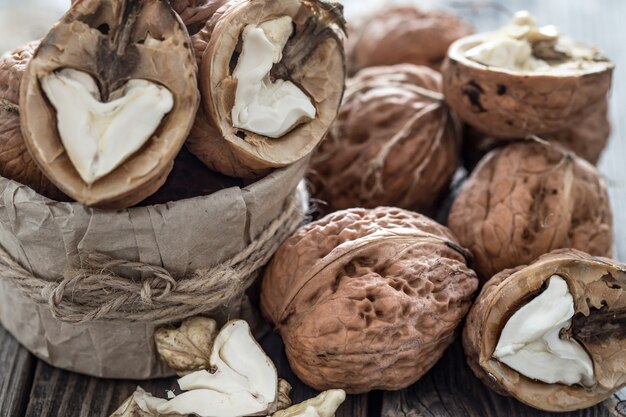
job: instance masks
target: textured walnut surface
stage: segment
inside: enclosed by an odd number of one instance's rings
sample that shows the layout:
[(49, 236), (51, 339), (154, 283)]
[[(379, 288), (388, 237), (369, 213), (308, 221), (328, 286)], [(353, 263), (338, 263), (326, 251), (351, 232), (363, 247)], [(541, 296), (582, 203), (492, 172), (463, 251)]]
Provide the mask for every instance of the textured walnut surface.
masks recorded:
[[(563, 249), (543, 256), (531, 265), (503, 271), (492, 278), (483, 288), (467, 318), (463, 335), (463, 342), (468, 363), (475, 374), (491, 388), (504, 395), (511, 395), (533, 407), (549, 411), (567, 411), (589, 407), (607, 398), (614, 392), (626, 385), (626, 351), (624, 347), (626, 316), (626, 266), (610, 259), (594, 257), (580, 251)], [(593, 361), (596, 384), (590, 388), (557, 384), (548, 384), (527, 378), (501, 363), (492, 357), (502, 329), (512, 314), (542, 291), (547, 280), (555, 274), (566, 280), (569, 290), (573, 297), (576, 314), (573, 319), (571, 329), (560, 337), (572, 337), (584, 346)]]
[(592, 165), (557, 146), (533, 141), (525, 141), (508, 145), (492, 152), (480, 163), (462, 188), (450, 211), (448, 225), (457, 236), (461, 244), (471, 250), (475, 258), (475, 269), (481, 279), (485, 281), (502, 270), (531, 262), (538, 257), (555, 249), (569, 247), (585, 251), (593, 255), (610, 256), (612, 249), (612, 217), (606, 187), (599, 174)]
[(429, 66), (438, 70), (446, 55), (447, 49), (453, 41), (472, 33), (472, 28), (468, 23), (453, 15), (441, 10), (422, 10), (408, 6), (391, 5), (375, 12), (360, 21), (352, 21), (347, 45), (349, 72), (353, 73), (365, 67), (406, 63)]
[(328, 136), (314, 155), (310, 178), (312, 182), (315, 197), (328, 203), (328, 209), (332, 211), (354, 207), (372, 208), (384, 205), (400, 207), (430, 213), (446, 192), (452, 177), (459, 164), (459, 126), (441, 98), (441, 74), (426, 67), (407, 64), (402, 65), (366, 68), (348, 82), (346, 94), (337, 119), (331, 128)]
[(39, 168), (28, 152), (21, 133), (19, 112), (18, 107), (20, 82), (23, 74), (39, 43), (34, 41), (12, 52), (6, 53), (0, 57), (0, 99), (6, 102), (0, 104), (0, 175), (19, 182), (32, 188), (39, 193), (54, 200), (66, 201), (70, 200), (57, 187), (52, 184)]
[(337, 386), (353, 393), (379, 389), (399, 389), (414, 383), (439, 359), (453, 338), (454, 330), (469, 308), (471, 296), (477, 286), (475, 275), (466, 265), (467, 252), (459, 246), (448, 229), (421, 215), (399, 209), (382, 207), (372, 210), (354, 209), (337, 212), (301, 229), (281, 247), (267, 270), (262, 284), (261, 303), (264, 314), (273, 321), (283, 338), (291, 367), (305, 383), (319, 390)]
[(443, 88), (447, 102), (463, 121), (494, 137), (509, 138), (525, 137), (530, 134), (540, 135), (561, 131), (577, 125), (605, 102), (612, 83), (613, 63), (606, 61), (602, 70), (585, 71), (582, 65), (580, 72), (539, 74), (535, 73), (527, 74), (495, 69), (477, 64), (464, 57), (464, 53), (486, 35), (476, 35), (460, 39), (451, 45), (443, 70), (444, 79)]

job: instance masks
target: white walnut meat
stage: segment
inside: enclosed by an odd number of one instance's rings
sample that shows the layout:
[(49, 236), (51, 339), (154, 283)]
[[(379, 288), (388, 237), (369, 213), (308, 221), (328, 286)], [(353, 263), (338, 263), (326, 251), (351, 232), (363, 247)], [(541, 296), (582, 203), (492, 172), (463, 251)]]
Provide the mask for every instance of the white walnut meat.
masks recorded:
[(500, 138), (518, 138), (533, 134), (542, 135), (557, 132), (570, 128), (586, 118), (605, 102), (610, 89), (614, 64), (593, 47), (561, 36), (555, 28), (538, 28), (532, 16), (518, 14), (512, 24), (494, 33), (484, 33), (465, 37), (456, 41), (450, 46), (444, 68), (444, 94), (447, 101), (463, 121), (492, 136)]
[[(595, 108), (593, 112), (583, 120), (562, 130), (542, 135), (543, 139), (555, 142), (568, 149), (592, 164), (596, 165), (608, 143), (611, 132), (611, 125), (609, 117), (608, 99)], [(497, 138), (481, 132), (468, 125), (464, 135), (463, 152), (465, 166), (472, 170), (483, 156), (484, 157), (489, 151), (519, 139), (507, 139)]]
[(347, 60), (350, 74), (354, 74), (362, 68), (376, 66), (393, 65), (405, 63), (428, 66), (439, 71), (449, 46), (456, 40), (473, 33), (471, 25), (458, 17), (442, 10), (421, 10), (414, 7), (397, 5), (390, 5), (349, 26), (349, 35), (347, 43)]
[(558, 145), (536, 140), (527, 140), (510, 144), (493, 151), (482, 160), (462, 187), (449, 213), (448, 225), (458, 238), (459, 242), (473, 253), (475, 263), (474, 268), (483, 282), (502, 270), (531, 262), (539, 256), (559, 248), (575, 248), (597, 256), (610, 256), (612, 251), (612, 216), (606, 187), (596, 168)]
[(271, 416), (273, 417), (334, 417), (336, 411), (343, 402), (345, 401), (346, 395), (345, 391), (337, 389), (325, 391), (315, 397), (286, 409), (278, 411)]
[[(492, 278), (483, 288), (467, 319), (463, 334), (463, 343), (469, 365), (475, 374), (487, 385), (502, 395), (510, 395), (533, 407), (547, 411), (562, 412), (586, 408), (603, 401), (626, 384), (626, 352), (624, 348), (626, 309), (626, 266), (610, 259), (595, 257), (576, 250), (562, 249), (543, 256), (530, 265), (503, 271)], [(506, 346), (510, 338), (519, 339), (517, 344)], [(514, 333), (505, 334), (507, 327), (513, 326)], [(552, 322), (559, 324), (546, 332)], [(550, 296), (549, 300), (539, 300), (543, 296)], [(510, 366), (504, 363), (508, 356)], [(524, 344), (522, 338), (532, 342)]]
[(65, 193), (85, 205), (106, 208), (123, 208), (135, 204), (154, 192), (162, 185), (172, 167), (174, 158), (182, 146), (192, 125), (199, 102), (195, 64), (190, 40), (185, 28), (168, 3), (162, 0), (148, 0), (144, 2), (88, 0), (77, 1), (44, 38), (29, 64), (21, 83), (20, 92), (21, 124), (25, 142), (33, 158), (48, 177)]
[(291, 367), (301, 380), (318, 390), (340, 388), (349, 393), (361, 393), (376, 389), (396, 390), (406, 387), (418, 380), (441, 356), (454, 337), (454, 330), (470, 307), (472, 294), (477, 288), (477, 278), (467, 265), (469, 253), (461, 247), (448, 229), (419, 214), (395, 208), (383, 207), (375, 209), (351, 209), (337, 212), (302, 228), (282, 245), (266, 270), (262, 283), (261, 310), (271, 320), (282, 337)]
[(315, 197), (328, 203), (328, 207), (331, 211), (355, 207), (373, 208), (379, 206), (394, 206), (431, 214), (447, 191), (454, 173), (459, 165), (460, 127), (443, 100), (440, 74), (426, 67), (406, 64), (392, 66), (366, 68), (348, 81), (345, 97), (337, 119), (331, 128), (328, 136), (313, 156), (310, 179)]
[(11, 52), (6, 53), (0, 57), (0, 175), (28, 186), (40, 194), (57, 201), (69, 201), (68, 197), (64, 194), (44, 175), (28, 152), (22, 136), (19, 112), (19, 87), (23, 74), (39, 43), (38, 40), (27, 44)]
[(193, 40), (195, 53), (200, 65), (199, 74), (203, 106), (187, 144), (188, 148), (209, 167), (224, 174), (244, 178), (256, 178), (272, 169), (289, 165), (309, 155), (325, 135), (339, 108), (345, 81), (345, 61), (343, 52), (344, 23), (340, 4), (320, 0), (299, 0), (271, 1), (232, 0), (215, 13)]

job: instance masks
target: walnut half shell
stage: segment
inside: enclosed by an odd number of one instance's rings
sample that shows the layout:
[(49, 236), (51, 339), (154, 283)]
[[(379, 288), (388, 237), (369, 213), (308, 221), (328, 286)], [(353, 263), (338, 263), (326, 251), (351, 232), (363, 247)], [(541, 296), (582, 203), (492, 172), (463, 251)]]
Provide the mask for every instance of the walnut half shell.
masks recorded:
[(262, 284), (261, 309), (281, 334), (292, 369), (305, 383), (319, 390), (340, 388), (350, 393), (360, 393), (375, 389), (397, 390), (411, 385), (433, 366), (453, 340), (454, 330), (468, 310), (477, 284), (476, 276), (467, 266), (469, 253), (458, 245), (449, 230), (424, 216), (395, 208), (381, 207), (373, 210), (354, 209), (337, 212), (302, 228), (282, 245), (266, 271)]
[[(339, 109), (345, 81), (345, 61), (343, 51), (344, 25), (341, 4), (323, 0), (292, 0), (270, 1), (233, 0), (218, 10), (206, 24), (205, 28), (193, 38), (196, 55), (201, 61), (199, 75), (204, 112), (199, 112), (198, 119), (187, 143), (190, 150), (209, 167), (224, 174), (244, 178), (255, 178), (273, 168), (287, 166), (309, 155), (326, 134)], [(235, 76), (239, 64), (243, 62), (247, 45), (247, 34), (251, 27), (258, 28), (284, 18), (291, 19), (293, 31), (274, 64), (264, 83), (290, 83), (307, 97), (316, 112), (313, 118), (305, 118), (289, 125), (290, 129), (271, 137), (265, 132), (234, 126), (233, 109), (238, 106), (239, 84), (243, 85), (242, 79)], [(264, 116), (264, 112), (250, 110), (246, 117), (253, 119)], [(270, 114), (290, 113), (292, 108), (283, 111), (266, 112)], [(257, 53), (255, 59), (263, 60), (267, 54)]]
[[(604, 400), (626, 384), (626, 350), (624, 346), (626, 334), (626, 266), (606, 258), (597, 258), (576, 250), (559, 250), (542, 257), (532, 265), (503, 271), (492, 278), (483, 288), (467, 319), (463, 335), (463, 341), (468, 363), (476, 375), (486, 384), (500, 393), (512, 396), (533, 407), (548, 411), (563, 412), (589, 407)], [(561, 277), (566, 283), (573, 300), (574, 314), (569, 328), (563, 329), (559, 335), (562, 340), (574, 340), (584, 348), (593, 365), (594, 383), (587, 386), (558, 383), (548, 383), (527, 377), (496, 359), (494, 355), (503, 328), (512, 315), (543, 291), (548, 280), (555, 276)]]
[[(33, 158), (42, 170), (62, 191), (85, 205), (106, 208), (123, 208), (135, 204), (154, 192), (163, 184), (172, 166), (174, 158), (182, 146), (192, 125), (199, 102), (195, 64), (190, 40), (184, 25), (165, 0), (147, 0), (140, 2), (125, 0), (81, 0), (76, 2), (44, 38), (29, 64), (21, 83), (20, 94), (21, 124), (25, 142)], [(86, 179), (80, 164), (86, 161), (75, 156), (86, 149), (97, 149), (90, 164), (104, 164), (104, 155), (112, 155), (119, 150), (120, 143), (107, 147), (85, 135), (82, 142), (73, 137), (74, 147), (69, 147), (68, 139), (82, 125), (77, 122), (64, 124), (59, 121), (63, 116), (74, 117), (81, 112), (91, 111), (91, 102), (95, 99), (97, 108), (114, 106), (121, 99), (131, 96), (127, 89), (133, 82), (149, 85), (156, 89), (169, 91), (171, 108), (155, 129), (150, 127), (142, 146), (138, 144), (136, 150), (131, 151), (94, 182)], [(78, 107), (63, 94), (58, 95), (65, 103), (55, 104), (49, 91), (45, 89), (45, 80), (68, 71), (80, 75), (83, 80), (88, 79), (93, 91), (84, 90), (81, 96), (90, 106)], [(123, 110), (107, 111), (129, 126), (123, 131), (124, 141), (129, 141), (132, 133), (143, 125), (147, 116), (159, 102), (138, 106), (144, 112), (134, 117), (125, 117), (129, 107), (119, 106)], [(89, 127), (85, 132), (108, 132), (107, 125), (86, 117)], [(96, 128), (89, 123), (98, 123)]]

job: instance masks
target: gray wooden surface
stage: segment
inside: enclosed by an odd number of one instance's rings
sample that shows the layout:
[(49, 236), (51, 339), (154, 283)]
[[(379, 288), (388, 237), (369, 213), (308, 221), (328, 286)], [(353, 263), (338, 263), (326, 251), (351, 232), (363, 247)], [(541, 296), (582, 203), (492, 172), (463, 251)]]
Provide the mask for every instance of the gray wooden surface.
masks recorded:
[[(528, 9), (538, 17), (541, 23), (558, 25), (566, 34), (596, 43), (617, 63), (611, 106), (614, 131), (610, 144), (600, 164), (601, 171), (609, 184), (615, 224), (616, 258), (626, 262), (626, 142), (620, 138), (626, 134), (626, 73), (621, 66), (626, 64), (626, 0), (502, 0), (498, 2), (511, 10)], [(0, 416), (50, 417), (55, 416), (106, 417), (131, 393), (139, 382), (107, 380), (91, 378), (55, 369), (39, 361), (22, 348), (13, 338), (0, 328)], [(512, 399), (501, 397), (491, 392), (475, 379), (466, 366), (460, 344), (456, 343), (436, 366), (414, 386), (396, 393), (373, 392), (366, 396), (351, 396), (340, 410), (338, 417), (372, 417), (376, 416), (401, 417), (538, 417), (555, 415), (540, 412), (524, 406)], [(422, 5), (451, 7), (474, 22), (478, 30), (491, 30), (506, 22), (508, 16), (490, 7), (471, 9), (468, 4), (478, 4), (486, 2), (419, 0), (407, 0), (402, 3), (418, 3)], [(264, 347), (276, 362), (280, 375), (294, 384), (294, 400), (299, 401), (312, 396), (314, 392), (298, 382), (290, 369), (282, 351), (280, 339), (274, 334), (262, 341)], [(591, 417), (626, 416), (626, 392), (622, 393), (606, 402), (591, 409), (560, 415), (570, 417)], [(384, 2), (380, 0), (345, 0), (348, 16), (361, 13)], [(146, 389), (157, 395), (164, 395), (165, 390), (175, 386), (173, 378), (139, 383)], [(20, 4), (20, 0), (0, 0), (0, 14), (7, 5)], [(462, 3), (464, 7), (456, 7), (456, 3)]]

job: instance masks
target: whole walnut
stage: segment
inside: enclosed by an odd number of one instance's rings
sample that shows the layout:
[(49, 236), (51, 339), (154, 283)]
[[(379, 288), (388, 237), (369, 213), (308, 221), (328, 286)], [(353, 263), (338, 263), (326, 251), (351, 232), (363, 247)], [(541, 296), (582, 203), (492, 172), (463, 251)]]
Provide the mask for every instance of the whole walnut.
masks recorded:
[(533, 262), (538, 257), (555, 249), (564, 248), (575, 248), (597, 256), (610, 256), (612, 249), (612, 216), (606, 187), (597, 170), (590, 164), (561, 147), (544, 141), (527, 140), (498, 148), (486, 156), (476, 168), (461, 189), (450, 211), (448, 225), (458, 238), (461, 244), (471, 250), (475, 259), (475, 269), (483, 282), (502, 270)]
[[(608, 100), (604, 100), (601, 104), (596, 107), (591, 114), (579, 122), (563, 130), (542, 135), (544, 139), (558, 143), (596, 166), (608, 142), (611, 132), (611, 125), (608, 112)], [(464, 164), (469, 169), (473, 169), (482, 157), (495, 148), (508, 144), (512, 140), (497, 138), (483, 133), (468, 125), (465, 132), (463, 148)]]
[(395, 5), (377, 11), (351, 27), (346, 45), (349, 73), (353, 74), (365, 67), (406, 63), (425, 65), (438, 70), (446, 56), (448, 48), (453, 41), (473, 33), (471, 25), (458, 17), (442, 10), (421, 10), (414, 7)]
[(19, 111), (19, 88), (21, 79), (27, 66), (39, 44), (37, 40), (0, 57), (0, 175), (19, 182), (32, 188), (37, 192), (51, 199), (63, 201), (69, 200), (41, 171), (28, 152), (22, 136)]
[(441, 96), (441, 75), (430, 68), (408, 64), (366, 68), (349, 81), (345, 97), (337, 119), (314, 156), (309, 178), (313, 185), (314, 196), (328, 203), (328, 209), (332, 211), (354, 207), (372, 208), (384, 205), (400, 207), (430, 214), (444, 195), (459, 164), (460, 127)]
[(336, 387), (351, 393), (360, 393), (375, 389), (394, 390), (404, 388), (415, 382), (437, 362), (454, 337), (454, 330), (467, 312), (478, 283), (474, 272), (467, 267), (469, 253), (461, 247), (448, 229), (422, 215), (396, 208), (382, 207), (375, 209), (353, 209), (337, 212), (302, 228), (282, 245), (267, 269), (262, 283), (261, 310), (273, 322), (283, 339), (291, 368), (307, 384), (319, 390)]

